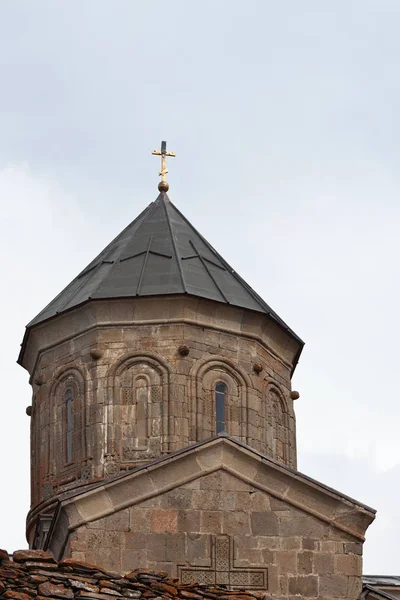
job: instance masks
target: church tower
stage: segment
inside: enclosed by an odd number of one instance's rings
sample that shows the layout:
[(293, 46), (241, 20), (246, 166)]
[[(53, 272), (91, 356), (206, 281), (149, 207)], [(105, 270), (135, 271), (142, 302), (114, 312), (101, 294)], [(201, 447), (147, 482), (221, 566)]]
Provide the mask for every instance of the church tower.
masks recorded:
[[(317, 519), (329, 524), (323, 539), (336, 521), (351, 541), (359, 541), (372, 517), (369, 510), (296, 476), (296, 436), (291, 379), (304, 343), (216, 251), (169, 200), (165, 173), (166, 145), (160, 149), (162, 164), (159, 196), (100, 253), (48, 306), (28, 324), (18, 362), (28, 370), (33, 391), (31, 414), (31, 507), (27, 521), (27, 536), (31, 547), (48, 548), (59, 558), (69, 555), (90, 560), (118, 570), (140, 567), (162, 568), (184, 580), (192, 575), (192, 564), (199, 581), (211, 576), (200, 572), (201, 561), (215, 561), (218, 544), (227, 544), (238, 560), (222, 570), (225, 583), (267, 589), (267, 569), (259, 567), (262, 554), (258, 537), (279, 536), (278, 517), (270, 507), (287, 516), (294, 505), (299, 511), (304, 502)], [(259, 570), (239, 576), (240, 555), (234, 548), (234, 535), (250, 536), (248, 550)], [(110, 529), (115, 533), (111, 553), (104, 540)], [(354, 510), (357, 514), (357, 525), (344, 522)], [(204, 507), (197, 498), (202, 488), (216, 492), (202, 495)], [(240, 509), (237, 501), (244, 489), (247, 500)], [(228, 490), (211, 504), (209, 497)], [(235, 521), (243, 511), (245, 526)], [(93, 531), (104, 530), (103, 538), (94, 536)], [(272, 564), (269, 577), (279, 568)]]

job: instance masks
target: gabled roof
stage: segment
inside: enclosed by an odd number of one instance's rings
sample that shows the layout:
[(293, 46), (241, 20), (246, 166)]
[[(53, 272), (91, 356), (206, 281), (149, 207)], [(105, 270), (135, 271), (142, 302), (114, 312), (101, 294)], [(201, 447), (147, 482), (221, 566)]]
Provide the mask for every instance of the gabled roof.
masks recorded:
[(264, 313), (268, 315), (293, 335), (297, 340), (302, 342), (264, 301), (229, 265), (201, 235), (170, 201), (166, 193), (161, 193), (156, 200), (152, 203), (131, 223), (46, 307), (28, 324), (28, 328), (75, 307), (89, 300), (159, 295), (188, 294)]
[(47, 539), (46, 545), (56, 557), (62, 556), (70, 533), (82, 525), (110, 515), (129, 506), (133, 506), (207, 475), (222, 470), (258, 490), (274, 497), (361, 541), (368, 526), (375, 519), (375, 510), (303, 474), (264, 455), (224, 432), (210, 438), (176, 451), (133, 469), (94, 483), (64, 493), (60, 496)]

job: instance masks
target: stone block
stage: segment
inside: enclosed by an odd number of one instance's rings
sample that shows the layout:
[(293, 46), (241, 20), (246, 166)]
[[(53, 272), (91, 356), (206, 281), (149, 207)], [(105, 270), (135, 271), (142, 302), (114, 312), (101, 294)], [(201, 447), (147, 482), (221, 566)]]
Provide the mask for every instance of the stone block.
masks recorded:
[(270, 504), (268, 495), (263, 492), (259, 490), (254, 489), (248, 492), (238, 492), (236, 496), (236, 506), (237, 510), (243, 510), (249, 512), (254, 512), (252, 511), (260, 512), (265, 511), (265, 512), (270, 510)]
[(297, 552), (294, 550), (284, 550), (280, 551), (276, 551), (275, 556), (275, 560), (281, 574), (290, 574), (295, 575), (297, 572)]
[(148, 564), (148, 560), (147, 551), (144, 549), (139, 550), (131, 549), (122, 549), (121, 554), (121, 572), (128, 572), (138, 568), (147, 568)]
[(282, 548), (281, 547), (281, 538), (278, 536), (257, 536), (258, 543), (258, 547), (262, 549), (270, 550), (274, 550)]
[(329, 574), (333, 574), (334, 568), (334, 554), (315, 552), (314, 555), (314, 568), (315, 572), (321, 575)]
[(250, 492), (254, 490), (252, 486), (241, 480), (229, 473), (222, 470), (222, 489), (226, 492), (232, 491), (237, 492)]
[(286, 511), (291, 509), (291, 505), (283, 501), (272, 496), (270, 498), (270, 504), (271, 510), (276, 511)]
[(153, 533), (148, 536), (148, 543), (146, 546), (142, 546), (142, 549), (146, 549), (149, 562), (150, 561), (163, 561), (167, 560), (167, 537), (174, 534), (160, 533)]
[(223, 483), (223, 471), (221, 470), (216, 471), (216, 472), (208, 474), (204, 476), (200, 479), (200, 489), (205, 490), (224, 490)]
[(300, 574), (309, 574), (313, 572), (313, 552), (309, 551), (298, 552), (297, 559), (297, 572)]
[(138, 507), (134, 507), (130, 509), (130, 531), (135, 532), (151, 532), (151, 519), (152, 509), (147, 509)]
[[(135, 533), (131, 532), (127, 532), (123, 534), (123, 540), (124, 540), (123, 544), (126, 548), (133, 549), (141, 549), (147, 547), (149, 534), (141, 532)], [(158, 534), (161, 535), (163, 534)]]
[(292, 550), (295, 549), (299, 550), (302, 546), (302, 538), (300, 537), (282, 537), (281, 540), (281, 545), (282, 549)]
[(89, 493), (78, 498), (75, 505), (83, 521), (92, 521), (102, 517), (107, 514), (113, 513), (114, 509), (112, 501), (106, 491), (103, 487), (95, 489), (95, 492)]
[(106, 519), (104, 519), (105, 529), (111, 531), (129, 531), (130, 520), (130, 516), (129, 509), (125, 509), (111, 515), (108, 515)]
[(289, 582), (289, 593), (295, 595), (299, 595), (305, 598), (318, 596), (318, 577), (314, 575), (304, 575), (306, 576), (289, 577), (288, 584)]
[(302, 548), (305, 550), (316, 550), (318, 546), (318, 541), (314, 539), (310, 538), (303, 538), (302, 541)]
[[(185, 542), (186, 537), (184, 533), (179, 533), (177, 534), (166, 534), (166, 560), (176, 565), (184, 563), (186, 561)], [(148, 554), (150, 558), (150, 550)]]
[(344, 543), (344, 553), (347, 554), (353, 554), (362, 555), (362, 542), (346, 542), (348, 543)]
[(334, 598), (338, 598), (342, 599), (348, 597), (348, 577), (343, 575), (326, 575), (320, 577), (319, 593), (322, 598), (327, 597)]
[(250, 519), (248, 514), (244, 512), (233, 512), (223, 512), (223, 533), (234, 535), (247, 535), (251, 533), (250, 524)]
[(214, 489), (207, 490), (194, 490), (192, 493), (192, 508), (200, 510), (220, 510), (222, 507), (222, 500), (223, 494), (218, 490), (212, 490)]
[(328, 533), (328, 526), (313, 517), (294, 515), (292, 519), (283, 521), (280, 525), (280, 532), (282, 536), (304, 536), (318, 538), (322, 538)]
[(178, 482), (186, 479), (194, 479), (196, 475), (200, 476), (204, 473), (196, 459), (196, 455), (192, 454), (182, 459), (176, 460), (164, 465), (162, 469), (156, 467), (149, 472), (153, 486), (157, 490), (161, 492), (173, 482)]
[(261, 464), (258, 468), (257, 472), (253, 478), (255, 482), (259, 484), (267, 489), (275, 492), (283, 496), (286, 492), (288, 488), (289, 484), (289, 479), (282, 474), (283, 473), (274, 467), (266, 464)]
[(204, 511), (206, 510), (200, 512), (200, 532), (214, 534), (222, 532), (222, 513), (218, 511)]
[(361, 576), (362, 572), (362, 560), (361, 556), (357, 555), (347, 554), (349, 555), (334, 555), (334, 572), (341, 575), (356, 576)]
[(142, 498), (150, 494), (155, 492), (155, 487), (153, 481), (147, 472), (143, 472), (138, 476), (119, 480), (107, 488), (108, 497), (109, 497), (115, 510), (117, 510), (130, 502), (133, 503), (134, 498), (138, 502)]
[(235, 566), (244, 568), (245, 567), (254, 566), (258, 566), (263, 563), (263, 550), (254, 548), (252, 549), (243, 549), (239, 546), (237, 554), (237, 557), (235, 561)]
[(187, 489), (177, 488), (166, 493), (161, 496), (161, 507), (166, 508), (182, 509), (186, 509), (191, 508), (192, 504), (192, 491)]
[(193, 566), (200, 566), (211, 567), (211, 558), (210, 553), (211, 549), (210, 536), (201, 534), (188, 533), (186, 536), (186, 561)]
[(200, 511), (192, 510), (178, 510), (177, 531), (179, 532), (200, 532)]
[(277, 516), (272, 512), (255, 512), (250, 515), (251, 521), (251, 531), (253, 535), (273, 536), (277, 536), (279, 533), (279, 524)]
[(161, 533), (166, 532), (177, 532), (177, 511), (172, 509), (153, 509), (151, 513), (151, 528), (153, 532), (157, 532)]

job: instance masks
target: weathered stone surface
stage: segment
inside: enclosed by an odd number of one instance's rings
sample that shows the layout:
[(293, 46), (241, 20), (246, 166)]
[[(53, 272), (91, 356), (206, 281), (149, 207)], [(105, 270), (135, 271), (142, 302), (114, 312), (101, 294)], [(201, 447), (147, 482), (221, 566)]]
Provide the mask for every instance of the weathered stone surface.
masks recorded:
[(66, 599), (68, 600), (74, 597), (74, 593), (71, 589), (66, 587), (62, 584), (55, 584), (49, 581), (39, 584), (38, 590), (39, 594), (48, 597), (52, 597)]
[[(206, 300), (201, 302), (186, 296), (167, 299), (151, 298), (124, 299), (85, 305), (68, 314), (60, 315), (31, 333), (26, 351), (26, 366), (31, 369), (38, 358), (32, 378), (43, 382), (35, 393), (35, 409), (32, 415), (32, 427), (38, 440), (45, 436), (57, 467), (51, 481), (45, 480), (47, 455), (37, 448), (33, 452), (33, 489), (32, 506), (36, 506), (45, 496), (57, 495), (65, 479), (70, 479), (69, 487), (117, 474), (122, 466), (133, 466), (139, 460), (149, 460), (206, 438), (216, 433), (214, 399), (207, 405), (215, 383), (222, 372), (230, 397), (230, 405), (226, 415), (226, 427), (229, 432), (256, 449), (290, 466), (296, 467), (295, 423), (293, 405), (290, 393), (290, 372), (297, 349), (289, 334), (283, 334), (266, 316), (249, 314), (244, 310)], [(83, 443), (76, 448), (74, 461), (65, 468), (63, 440), (65, 434), (60, 416), (68, 383), (74, 390), (73, 414), (88, 413), (90, 426), (80, 430)], [(138, 379), (143, 382), (146, 377), (151, 387), (151, 413), (147, 414), (142, 400), (138, 399), (134, 383)], [(104, 410), (105, 395), (110, 412), (108, 440), (113, 447), (109, 450), (105, 449)], [(183, 358), (177, 351), (184, 338), (190, 354)], [(254, 376), (253, 364), (261, 364), (265, 377)], [(50, 420), (50, 394), (58, 418)], [(137, 440), (130, 439), (129, 426), (137, 431)], [(90, 460), (82, 452), (83, 447), (92, 448)], [(162, 419), (167, 410), (175, 419)], [(150, 389), (144, 387), (140, 394), (150, 394)], [(138, 319), (142, 322), (139, 328), (132, 323)], [(93, 362), (93, 352), (102, 354)], [(83, 369), (82, 364), (91, 364), (90, 370)]]
[(25, 593), (12, 590), (8, 590), (3, 593), (1, 597), (5, 599), (16, 600), (31, 600), (31, 595), (29, 595)]
[(50, 554), (41, 550), (18, 550), (13, 553), (13, 560), (16, 562), (33, 561), (37, 562), (50, 563), (55, 563), (54, 557)]
[(318, 577), (313, 575), (309, 575), (305, 576), (289, 577), (289, 593), (295, 595), (299, 595), (305, 598), (318, 596)]
[(82, 581), (80, 581), (76, 579), (69, 578), (69, 581), (72, 588), (84, 590), (88, 592), (92, 592), (96, 593), (99, 592), (99, 587), (95, 585)]

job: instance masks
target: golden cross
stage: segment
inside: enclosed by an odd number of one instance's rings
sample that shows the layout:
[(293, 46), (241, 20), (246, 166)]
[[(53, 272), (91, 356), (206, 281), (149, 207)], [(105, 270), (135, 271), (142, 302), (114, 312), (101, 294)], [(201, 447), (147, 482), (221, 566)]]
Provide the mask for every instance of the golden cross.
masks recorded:
[(159, 176), (161, 177), (161, 181), (159, 185), (159, 191), (167, 191), (169, 186), (166, 180), (166, 175), (168, 171), (166, 164), (166, 156), (172, 157), (176, 157), (176, 152), (167, 152), (167, 145), (166, 141), (161, 141), (161, 150), (153, 150), (151, 155), (156, 155), (161, 156), (161, 169), (159, 172)]

